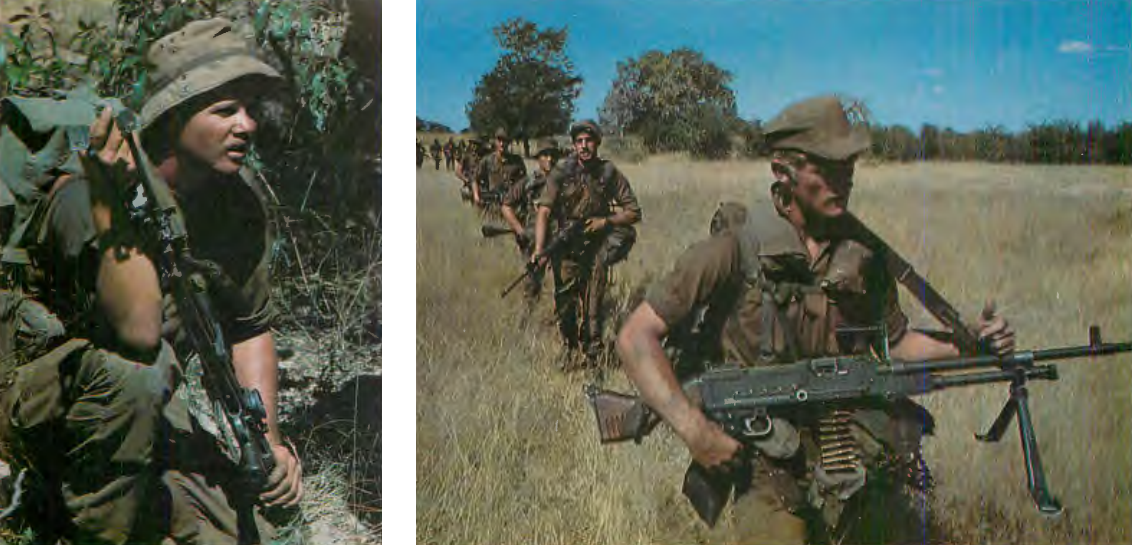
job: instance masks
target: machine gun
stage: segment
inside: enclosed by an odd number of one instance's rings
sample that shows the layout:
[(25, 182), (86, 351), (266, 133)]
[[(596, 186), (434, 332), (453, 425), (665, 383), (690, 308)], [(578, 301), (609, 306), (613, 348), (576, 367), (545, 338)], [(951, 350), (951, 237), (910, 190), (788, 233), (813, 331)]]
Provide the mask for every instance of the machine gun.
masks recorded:
[(505, 298), (512, 291), (526, 278), (536, 272), (539, 262), (546, 258), (552, 256), (571, 243), (584, 232), (585, 222), (580, 220), (569, 222), (555, 232), (545, 246), (542, 252), (534, 255), (526, 265), (524, 272), (512, 281), (501, 293), (501, 298)]
[(140, 187), (146, 199), (141, 207), (126, 201), (132, 220), (141, 226), (140, 232), (157, 234), (152, 241), (162, 280), (170, 286), (188, 340), (200, 358), (204, 370), (202, 381), (225, 417), (240, 451), (239, 466), (249, 488), (257, 493), (263, 489), (274, 466), (274, 460), (266, 432), (267, 411), (259, 392), (240, 385), (235, 375), (228, 344), (214, 312), (207, 290), (205, 274), (199, 262), (192, 257), (183, 220), (168, 186), (154, 170), (145, 153), (136, 143), (134, 136), (137, 126), (136, 116), (128, 109), (117, 114), (118, 126), (135, 159)]
[[(1088, 345), (1022, 351), (1003, 357), (985, 355), (914, 362), (904, 362), (871, 355), (817, 358), (778, 366), (751, 368), (727, 368), (708, 371), (684, 383), (684, 391), (703, 411), (705, 415), (738, 441), (750, 443), (773, 433), (772, 416), (797, 416), (808, 411), (824, 411), (834, 408), (852, 408), (955, 387), (1001, 382), (1009, 382), (1009, 399), (986, 433), (976, 434), (977, 441), (998, 442), (1016, 415), (1018, 420), (1029, 491), (1040, 513), (1057, 516), (1063, 509), (1048, 489), (1029, 410), (1027, 381), (1059, 379), (1055, 365), (1034, 365), (1039, 362), (1132, 352), (1132, 342), (1103, 343), (1098, 326), (1091, 326)], [(639, 443), (661, 420), (640, 398), (588, 386), (585, 392), (595, 411), (602, 444), (632, 440)], [(713, 526), (729, 496), (734, 483), (719, 484), (719, 479), (694, 462), (685, 478), (685, 493), (703, 520)]]

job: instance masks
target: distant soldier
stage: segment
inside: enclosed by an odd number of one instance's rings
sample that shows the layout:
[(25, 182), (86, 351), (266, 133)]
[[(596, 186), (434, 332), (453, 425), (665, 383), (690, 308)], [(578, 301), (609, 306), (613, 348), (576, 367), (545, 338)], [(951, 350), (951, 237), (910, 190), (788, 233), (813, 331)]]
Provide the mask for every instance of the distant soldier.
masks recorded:
[(450, 171), (454, 169), (454, 163), (455, 145), (452, 137), (450, 137), (443, 147), (443, 153), (445, 161), (446, 170)]
[(480, 143), (477, 139), (472, 139), (467, 142), (466, 149), (462, 155), (461, 159), (456, 166), (456, 177), (462, 181), (461, 194), (462, 200), (466, 202), (472, 202), (473, 198), (473, 192), (471, 187), (475, 182), (477, 176), (480, 157)]
[[(503, 197), (502, 206), (502, 216), (514, 233), (516, 242), (526, 261), (532, 257), (535, 224), (537, 217), (536, 202), (541, 196), (545, 187), (547, 178), (559, 160), (560, 152), (553, 138), (540, 141), (536, 154), (539, 167), (525, 183), (514, 183)], [(529, 302), (537, 300), (540, 294), (544, 269), (540, 267), (536, 272), (528, 277), (524, 293)]]
[(542, 195), (539, 199), (535, 241), (535, 254), (540, 253), (549, 239), (549, 224), (552, 216), (560, 227), (584, 221), (584, 235), (550, 259), (555, 281), (555, 302), (558, 324), (565, 347), (562, 368), (572, 368), (576, 348), (582, 348), (588, 360), (592, 363), (603, 349), (603, 316), (601, 310), (611, 266), (625, 258), (637, 238), (633, 225), (641, 219), (641, 210), (627, 179), (611, 162), (597, 157), (602, 135), (598, 124), (589, 120), (576, 123), (570, 131), (575, 153), (564, 160), (549, 175)]
[(480, 160), (476, 181), (472, 186), (474, 202), (481, 207), (487, 204), (483, 190), (491, 192), (491, 198), (498, 202), (500, 197), (515, 183), (524, 181), (527, 174), (525, 164), (519, 156), (508, 151), (509, 141), (508, 133), (502, 128), (498, 128), (494, 134), (494, 152)]
[(426, 155), (426, 149), (418, 137), (416, 144), (416, 163), (417, 169), (421, 168), (424, 162)]
[(442, 147), (438, 138), (434, 138), (434, 141), (430, 147), (431, 155), (435, 163), (435, 171), (440, 169)]

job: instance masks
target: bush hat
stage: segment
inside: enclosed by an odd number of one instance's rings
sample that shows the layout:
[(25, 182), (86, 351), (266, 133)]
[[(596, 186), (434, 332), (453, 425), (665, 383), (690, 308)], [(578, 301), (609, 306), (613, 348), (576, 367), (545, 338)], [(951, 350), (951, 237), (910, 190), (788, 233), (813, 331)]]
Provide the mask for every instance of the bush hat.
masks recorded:
[(576, 138), (579, 133), (586, 132), (590, 133), (599, 143), (602, 139), (602, 132), (598, 124), (592, 120), (582, 120), (571, 126), (569, 133), (572, 140)]
[(830, 160), (845, 160), (870, 148), (871, 141), (867, 127), (850, 123), (839, 99), (833, 96), (819, 96), (789, 105), (765, 126), (764, 133), (769, 149), (795, 149)]
[(147, 127), (167, 112), (192, 98), (213, 90), (237, 79), (248, 76), (260, 76), (275, 80), (282, 80), (278, 71), (256, 57), (252, 45), (245, 37), (235, 32), (231, 21), (221, 18), (194, 21), (154, 42), (147, 53), (151, 79), (147, 96), (140, 113), (142, 126)]
[(494, 134), (494, 138), (508, 140), (508, 135), (507, 130), (502, 127), (500, 127), (495, 130)]

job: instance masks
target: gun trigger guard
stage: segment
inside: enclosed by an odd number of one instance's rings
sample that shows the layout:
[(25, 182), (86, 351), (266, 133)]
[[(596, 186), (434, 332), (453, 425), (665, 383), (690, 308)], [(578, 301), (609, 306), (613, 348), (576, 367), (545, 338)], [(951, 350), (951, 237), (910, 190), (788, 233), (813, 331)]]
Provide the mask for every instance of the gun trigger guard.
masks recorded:
[(743, 430), (740, 431), (744, 437), (755, 439), (761, 439), (770, 436), (773, 432), (773, 420), (765, 413), (761, 413), (743, 419)]

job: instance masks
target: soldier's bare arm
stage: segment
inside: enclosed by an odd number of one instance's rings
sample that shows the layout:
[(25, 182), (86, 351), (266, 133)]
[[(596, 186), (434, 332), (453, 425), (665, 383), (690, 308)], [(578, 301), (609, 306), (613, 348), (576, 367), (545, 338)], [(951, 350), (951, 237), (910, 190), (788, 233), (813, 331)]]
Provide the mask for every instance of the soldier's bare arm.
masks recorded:
[(84, 169), (90, 185), (91, 213), (101, 252), (96, 280), (96, 298), (122, 348), (133, 355), (153, 353), (160, 343), (162, 315), (162, 297), (156, 265), (137, 246), (138, 240), (128, 219), (124, 215), (124, 202), (120, 199), (129, 174), (135, 167), (127, 143), (113, 120), (110, 108), (106, 108), (91, 126), (90, 132), (92, 153), (83, 153)]
[(541, 254), (544, 248), (548, 228), (550, 213), (550, 207), (540, 204), (537, 208), (537, 214), (535, 230), (535, 250), (532, 257)]
[[(908, 330), (890, 350), (892, 357), (909, 361), (945, 358), (959, 356), (959, 349), (954, 345), (913, 330)], [(997, 314), (993, 303), (988, 302), (980, 314), (976, 327), (976, 332), (993, 354), (1000, 356), (1010, 355), (1016, 349), (1015, 333), (1005, 318)]]
[(232, 358), (238, 381), (245, 387), (257, 389), (262, 397), (267, 413), (268, 437), (276, 463), (274, 471), (269, 475), (267, 489), (260, 497), (269, 505), (284, 505), (289, 507), (297, 505), (302, 496), (302, 469), (300, 460), (283, 441), (278, 428), (278, 405), (277, 401), (278, 383), (278, 359), (272, 334), (267, 332), (233, 345)]
[(706, 468), (720, 467), (734, 458), (740, 449), (741, 445), (708, 419), (685, 395), (674, 373), (671, 363), (665, 355), (660, 341), (668, 333), (668, 327), (647, 302), (636, 309), (625, 324), (617, 338), (616, 349), (628, 376), (636, 386), (643, 400), (667, 422), (688, 447), (694, 459)]

